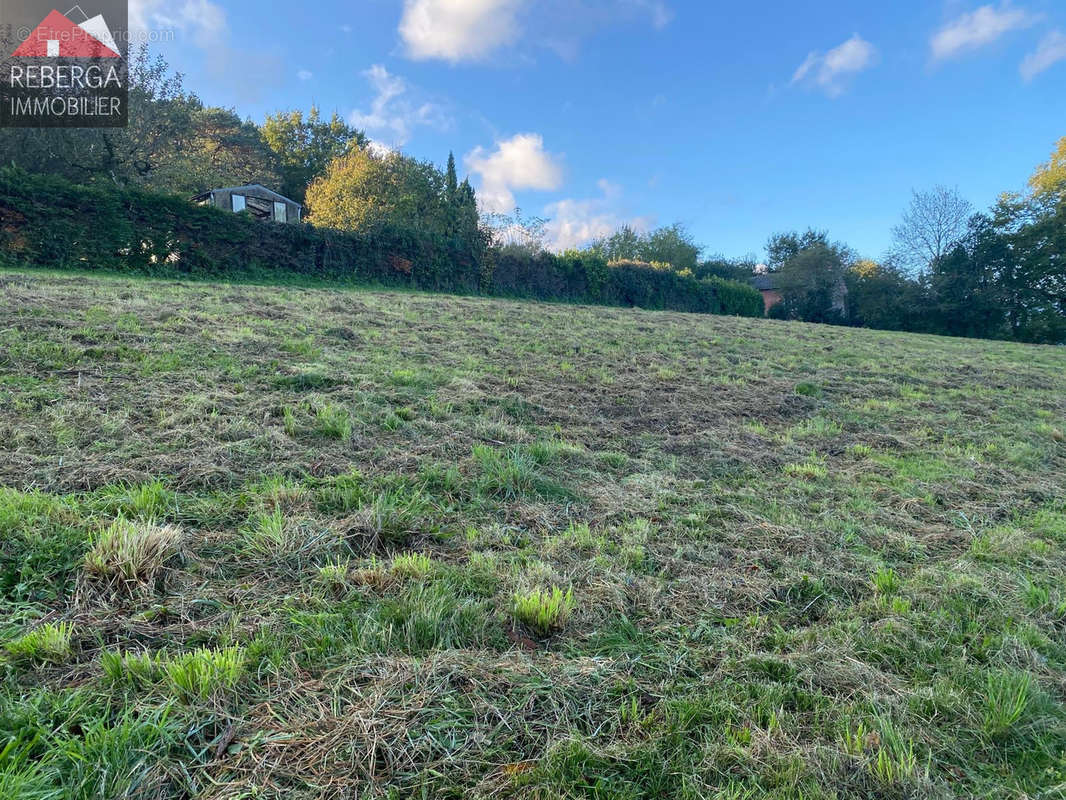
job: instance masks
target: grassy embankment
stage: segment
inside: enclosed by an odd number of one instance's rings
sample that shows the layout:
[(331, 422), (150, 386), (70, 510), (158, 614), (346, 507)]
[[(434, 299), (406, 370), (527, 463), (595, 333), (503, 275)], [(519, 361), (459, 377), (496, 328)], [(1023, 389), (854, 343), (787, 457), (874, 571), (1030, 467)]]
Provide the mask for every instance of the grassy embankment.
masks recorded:
[(1, 274), (0, 286), (0, 797), (624, 797), (1059, 797), (1066, 793), (1066, 350), (719, 317), (408, 294)]

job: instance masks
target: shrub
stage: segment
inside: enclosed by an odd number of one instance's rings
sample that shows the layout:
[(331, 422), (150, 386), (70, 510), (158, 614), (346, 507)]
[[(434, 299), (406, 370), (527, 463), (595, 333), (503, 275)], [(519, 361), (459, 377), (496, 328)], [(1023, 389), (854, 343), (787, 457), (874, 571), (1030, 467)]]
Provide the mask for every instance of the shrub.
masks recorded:
[(682, 311), (750, 316), (762, 316), (763, 302), (760, 293), (752, 287), (712, 276), (701, 280), (650, 264), (626, 261), (615, 263), (608, 271), (608, 277), (603, 296), (604, 301), (612, 305), (634, 306), (647, 309), (669, 309)]
[(161, 526), (148, 522), (134, 522), (120, 517), (93, 539), (91, 548), (85, 557), (85, 568), (92, 575), (103, 578), (121, 580), (127, 582), (148, 582), (156, 575), (163, 565), (176, 551), (183, 537), (181, 530), (173, 526)]
[[(460, 237), (446, 236), (411, 227), (379, 224), (363, 236), (301, 224), (263, 224), (247, 215), (196, 206), (181, 197), (155, 194), (131, 187), (79, 186), (54, 176), (31, 174), (11, 167), (0, 169), (0, 205), (9, 211), (12, 224), (0, 232), (1, 250), (9, 263), (30, 266), (111, 270), (173, 277), (180, 276), (255, 278), (302, 277), (413, 286), (432, 290), (477, 291), (481, 268), (474, 250)], [(409, 264), (411, 269), (397, 270), (397, 263)]]
[(606, 264), (600, 260), (573, 255), (560, 257), (546, 252), (531, 253), (528, 249), (517, 247), (503, 247), (496, 251), (491, 281), (485, 288), (486, 293), (502, 296), (550, 300), (588, 301), (599, 298), (605, 280)]
[(574, 607), (573, 590), (569, 589), (564, 593), (560, 587), (553, 587), (550, 591), (537, 589), (526, 592), (515, 593), (513, 613), (517, 619), (542, 635), (546, 635), (555, 629), (562, 628)]

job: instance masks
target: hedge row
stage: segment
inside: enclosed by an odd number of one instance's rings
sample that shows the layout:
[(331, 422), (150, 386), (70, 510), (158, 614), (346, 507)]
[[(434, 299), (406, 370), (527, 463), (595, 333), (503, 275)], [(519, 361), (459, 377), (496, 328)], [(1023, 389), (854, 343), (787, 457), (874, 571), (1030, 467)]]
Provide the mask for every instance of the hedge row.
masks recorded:
[(412, 287), (431, 290), (680, 310), (753, 316), (762, 315), (762, 298), (752, 287), (718, 279), (702, 280), (641, 266), (608, 267), (600, 258), (573, 255), (559, 256), (486, 248), (483, 244), (412, 229), (385, 226), (367, 235), (355, 235), (302, 224), (267, 224), (246, 216), (194, 205), (179, 197), (158, 195), (134, 189), (76, 185), (60, 179), (3, 167), (0, 171), (0, 256), (7, 265), (128, 271), (165, 276), (244, 278), (297, 277)]
[(493, 294), (546, 300), (559, 299), (581, 302), (594, 302), (612, 305), (744, 316), (762, 316), (764, 306), (760, 293), (751, 286), (715, 277), (699, 279), (637, 262), (609, 265), (602, 259), (585, 253), (557, 255), (547, 253), (531, 254), (518, 248), (506, 248), (491, 255), (494, 259), (488, 291)]
[(265, 224), (248, 216), (195, 205), (180, 197), (159, 195), (133, 189), (74, 185), (62, 179), (0, 168), (0, 244), (7, 263), (47, 267), (132, 271), (148, 274), (243, 278), (282, 275), (406, 285), (435, 290), (476, 291), (480, 282), (479, 259), (458, 241), (439, 240), (416, 231), (384, 227), (372, 237), (353, 236), (300, 224)]

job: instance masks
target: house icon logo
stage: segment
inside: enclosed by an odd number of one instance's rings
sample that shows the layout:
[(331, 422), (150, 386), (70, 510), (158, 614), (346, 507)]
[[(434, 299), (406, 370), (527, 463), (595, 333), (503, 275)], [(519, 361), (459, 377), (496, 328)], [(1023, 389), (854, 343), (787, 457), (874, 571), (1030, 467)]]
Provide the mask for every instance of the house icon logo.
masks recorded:
[[(98, 14), (90, 19), (79, 6), (74, 6), (66, 15), (53, 9), (13, 52), (11, 56), (26, 58), (121, 58), (117, 45), (103, 15)], [(83, 20), (75, 24), (71, 17), (79, 17)]]
[(63, 127), (78, 128), (122, 128), (128, 125), (129, 76), (128, 49), (130, 41), (128, 0), (58, 0), (64, 3), (78, 3), (64, 13), (54, 5), (57, 0), (0, 0), (0, 127), (41, 128)]

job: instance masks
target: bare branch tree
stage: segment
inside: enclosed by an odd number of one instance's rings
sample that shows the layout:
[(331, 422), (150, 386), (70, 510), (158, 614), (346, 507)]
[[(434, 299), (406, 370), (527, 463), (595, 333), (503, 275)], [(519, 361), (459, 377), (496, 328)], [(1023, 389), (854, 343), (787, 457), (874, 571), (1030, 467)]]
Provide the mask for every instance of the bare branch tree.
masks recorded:
[(957, 189), (938, 185), (928, 192), (914, 192), (910, 206), (903, 216), (900, 224), (892, 229), (893, 242), (891, 257), (898, 265), (914, 272), (922, 272), (948, 253), (966, 232), (967, 224), (973, 212), (973, 206), (960, 195)]
[(514, 214), (494, 213), (483, 214), (482, 218), (486, 225), (492, 242), (501, 247), (515, 247), (536, 254), (546, 250), (546, 219), (534, 216), (523, 216), (521, 208), (515, 208)]

